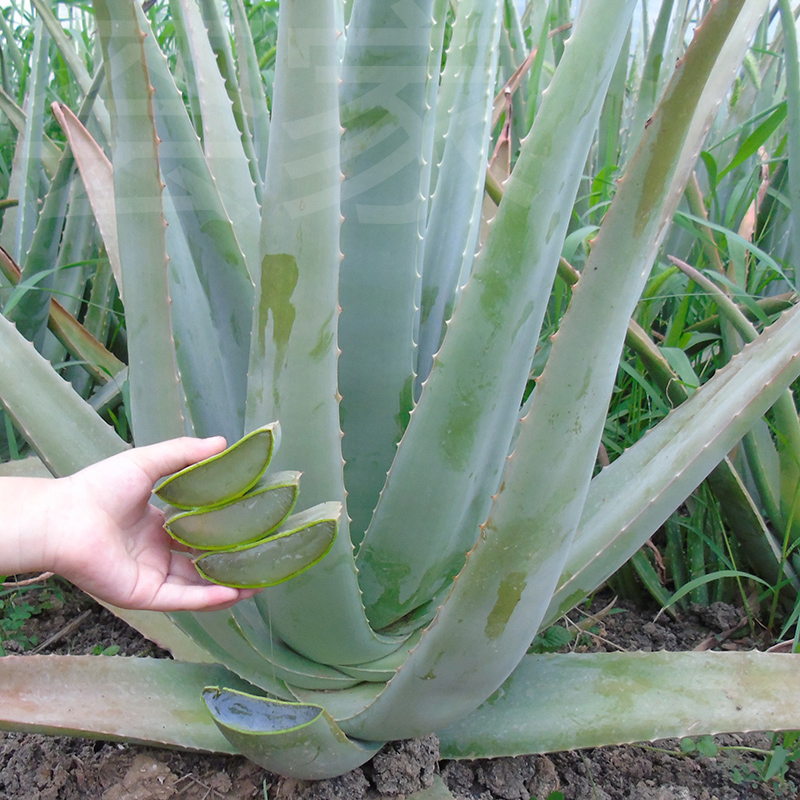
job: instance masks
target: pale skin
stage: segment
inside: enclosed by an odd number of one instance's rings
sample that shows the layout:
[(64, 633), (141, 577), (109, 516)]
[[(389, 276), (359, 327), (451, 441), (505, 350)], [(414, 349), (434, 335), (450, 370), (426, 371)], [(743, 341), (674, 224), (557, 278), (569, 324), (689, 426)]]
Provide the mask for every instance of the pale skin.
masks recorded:
[(161, 478), (225, 449), (224, 438), (197, 439), (185, 437), (149, 446), (134, 448), (67, 477), (55, 480), (35, 478), (0, 478), (0, 576), (49, 571), (63, 576), (94, 597), (122, 608), (164, 611), (185, 610), (214, 610), (226, 608), (256, 592), (211, 584), (199, 576), (187, 552), (181, 552), (163, 528), (164, 514), (150, 502), (152, 489)]

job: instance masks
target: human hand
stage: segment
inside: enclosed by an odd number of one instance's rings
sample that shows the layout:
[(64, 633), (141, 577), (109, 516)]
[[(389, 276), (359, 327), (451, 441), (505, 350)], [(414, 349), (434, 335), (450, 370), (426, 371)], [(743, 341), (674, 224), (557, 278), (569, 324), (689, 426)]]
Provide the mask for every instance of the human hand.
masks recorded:
[(254, 594), (257, 590), (236, 589), (209, 583), (199, 575), (187, 553), (172, 549), (178, 546), (163, 528), (164, 514), (149, 502), (154, 484), (163, 477), (222, 451), (225, 446), (224, 438), (198, 439), (185, 437), (130, 450), (91, 466), (71, 476), (54, 481), (49, 501), (51, 518), (45, 544), (45, 568), (62, 575), (95, 597), (120, 607), (163, 611), (184, 610), (216, 610), (227, 607)]

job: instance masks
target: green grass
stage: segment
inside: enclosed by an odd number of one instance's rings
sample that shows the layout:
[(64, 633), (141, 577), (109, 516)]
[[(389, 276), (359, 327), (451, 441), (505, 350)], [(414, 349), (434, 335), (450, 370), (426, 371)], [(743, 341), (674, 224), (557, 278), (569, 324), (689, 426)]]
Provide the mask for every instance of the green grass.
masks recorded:
[(6, 585), (6, 581), (13, 579), (0, 577), (0, 656), (7, 654), (2, 642), (13, 641), (24, 650), (30, 650), (38, 644), (37, 637), (26, 632), (25, 627), (30, 619), (53, 607), (53, 604), (62, 600), (62, 594), (57, 585), (50, 581), (45, 581), (22, 586)]

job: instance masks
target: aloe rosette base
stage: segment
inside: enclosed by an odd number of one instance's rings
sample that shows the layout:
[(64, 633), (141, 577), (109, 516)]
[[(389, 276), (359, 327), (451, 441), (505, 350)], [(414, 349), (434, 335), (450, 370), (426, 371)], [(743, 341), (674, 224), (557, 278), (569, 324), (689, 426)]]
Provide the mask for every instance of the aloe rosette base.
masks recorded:
[[(635, 0), (586, 0), (564, 47), (549, 43), (549, 17), (533, 3), (520, 21), (515, 4), (496, 1), (281, 0), (269, 108), (245, 4), (176, 0), (169, 5), (176, 38), (162, 41), (143, 11), (126, 0), (94, 0), (94, 22), (104, 75), (97, 99), (78, 115), (59, 109), (72, 157), (98, 223), (125, 312), (129, 367), (118, 374), (138, 445), (188, 433), (223, 435), (236, 444), (229, 452), (161, 485), (159, 494), (179, 509), (168, 518), (175, 538), (206, 551), (196, 562), (205, 575), (237, 585), (278, 584), (233, 609), (205, 614), (125, 614), (125, 618), (189, 663), (115, 659), (32, 659), (26, 676), (18, 659), (0, 659), (0, 721), (7, 728), (58, 731), (245, 754), (274, 771), (303, 778), (335, 775), (366, 761), (384, 741), (438, 732), (445, 758), (505, 755), (723, 730), (800, 727), (797, 657), (762, 654), (525, 655), (537, 632), (588, 596), (630, 557), (781, 397), (800, 374), (800, 314), (790, 307), (649, 433), (594, 476), (595, 458), (630, 320), (709, 129), (767, 9), (766, 0), (720, 0), (710, 5), (690, 44), (659, 22), (633, 112), (624, 119), (626, 45)], [(0, 399), (10, 420), (55, 475), (67, 474), (128, 446), (5, 317), (0, 317)], [(599, 136), (603, 153), (618, 153), (620, 174), (555, 337), (543, 336), (559, 259), (575, 239), (571, 219)], [(505, 142), (520, 149), (509, 178), (483, 203), (494, 124), (506, 108)], [(92, 75), (46, 2), (36, 0), (37, 12), (88, 97)], [(23, 204), (13, 218), (6, 213), (0, 240), (36, 235), (34, 206)], [(30, 337), (41, 348), (47, 307), (26, 311)], [(20, 120), (21, 148), (59, 158)], [(544, 351), (548, 362), (527, 399), (532, 364)], [(14, 177), (30, 194), (34, 176), (22, 158)], [(496, 89), (511, 78), (518, 94), (494, 107)], [(23, 284), (47, 268), (33, 257), (21, 272)], [(658, 53), (676, 69), (663, 82), (654, 71)], [(277, 427), (257, 428), (267, 419), (281, 420), (281, 448), (272, 447)], [(106, 409), (113, 386), (91, 401)], [(154, 699), (140, 721), (140, 694)], [(103, 701), (85, 702), (86, 682)]]

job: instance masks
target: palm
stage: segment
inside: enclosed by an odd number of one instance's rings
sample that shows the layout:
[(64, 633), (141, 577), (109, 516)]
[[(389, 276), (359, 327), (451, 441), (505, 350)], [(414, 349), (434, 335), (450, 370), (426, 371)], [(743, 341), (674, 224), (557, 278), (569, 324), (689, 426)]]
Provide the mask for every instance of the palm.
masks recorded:
[(61, 539), (55, 560), (59, 572), (92, 595), (120, 607), (171, 610), (183, 608), (219, 608), (237, 601), (250, 593), (210, 584), (199, 576), (187, 553), (173, 550), (173, 542), (163, 528), (164, 514), (150, 502), (153, 484), (165, 475), (219, 451), (224, 443), (220, 440), (205, 441), (185, 439), (130, 451), (88, 468), (65, 480), (66, 509), (64, 521), (70, 530)]

